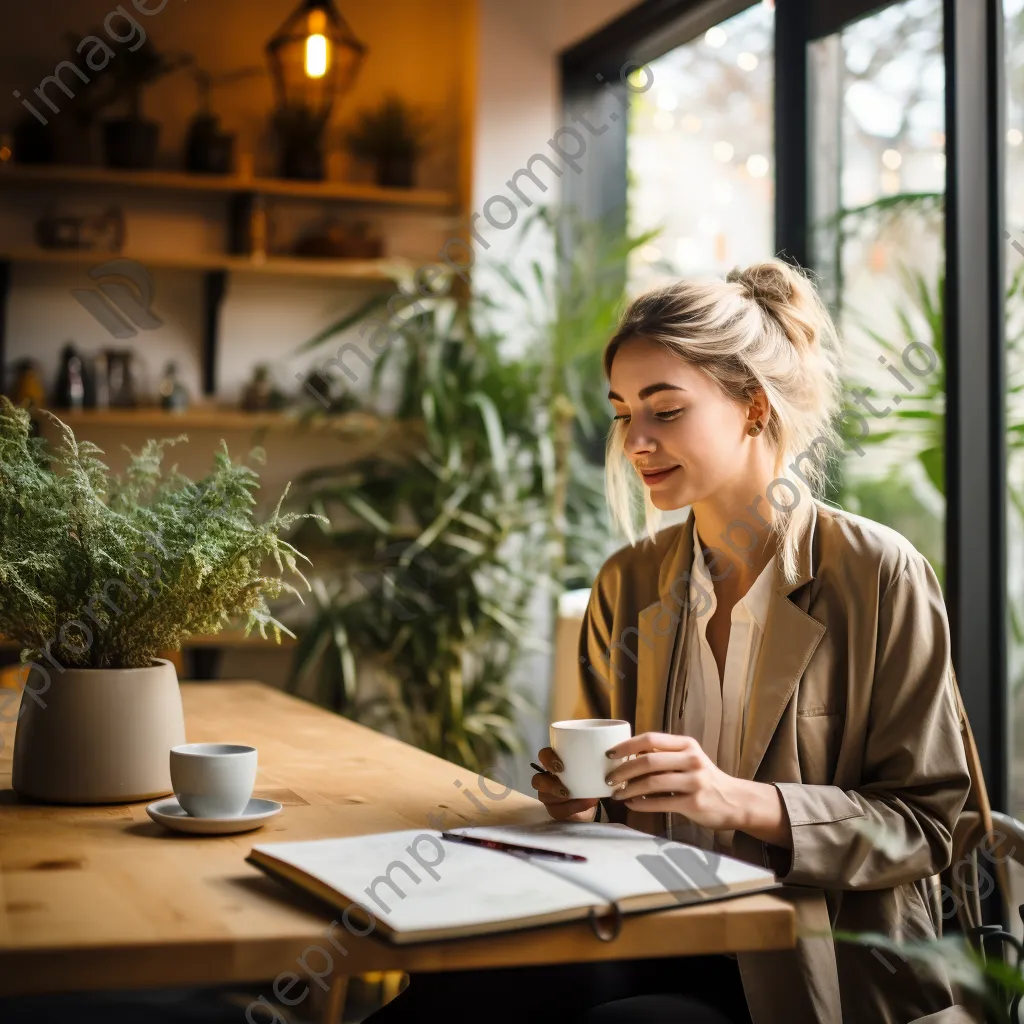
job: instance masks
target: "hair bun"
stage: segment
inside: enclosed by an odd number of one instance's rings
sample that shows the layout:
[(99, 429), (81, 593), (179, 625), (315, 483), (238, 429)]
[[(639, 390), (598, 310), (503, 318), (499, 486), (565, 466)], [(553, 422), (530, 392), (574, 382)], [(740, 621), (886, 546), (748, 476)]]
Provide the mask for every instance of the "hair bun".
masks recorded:
[(763, 313), (778, 323), (793, 345), (814, 347), (818, 341), (821, 325), (827, 323), (827, 313), (812, 284), (801, 270), (778, 258), (774, 258), (751, 265), (745, 269), (735, 268), (727, 276), (726, 281), (739, 283), (744, 290), (745, 297), (757, 304)]
[(726, 277), (727, 282), (737, 282), (743, 285), (749, 298), (757, 302), (773, 304), (788, 303), (793, 300), (795, 288), (792, 272), (780, 261), (754, 264), (742, 270), (736, 266)]

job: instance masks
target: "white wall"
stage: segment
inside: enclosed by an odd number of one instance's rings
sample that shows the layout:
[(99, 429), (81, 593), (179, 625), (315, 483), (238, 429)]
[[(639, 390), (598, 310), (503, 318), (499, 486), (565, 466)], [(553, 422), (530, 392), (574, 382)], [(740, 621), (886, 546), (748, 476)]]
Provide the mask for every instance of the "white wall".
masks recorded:
[[(472, 210), (480, 211), (490, 195), (510, 193), (505, 182), (535, 153), (551, 153), (548, 141), (563, 122), (560, 94), (559, 53), (638, 4), (639, 0), (479, 0), (479, 47)], [(484, 237), (497, 248), (515, 232), (511, 229), (503, 235), (489, 228)], [(558, 199), (558, 178), (543, 199)], [(538, 166), (538, 175), (545, 179), (544, 170)]]

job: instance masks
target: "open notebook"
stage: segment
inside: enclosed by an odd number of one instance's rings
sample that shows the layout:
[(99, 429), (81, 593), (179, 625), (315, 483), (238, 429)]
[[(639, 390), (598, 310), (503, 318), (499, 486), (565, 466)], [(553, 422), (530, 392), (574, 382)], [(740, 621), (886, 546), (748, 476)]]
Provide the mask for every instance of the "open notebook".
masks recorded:
[(464, 834), (584, 855), (587, 863), (518, 856), (443, 839), (437, 830), (411, 830), (342, 838), (255, 845), (248, 859), (269, 874), (297, 885), (341, 909), (357, 905), (346, 918), (367, 925), (370, 919), (358, 907), (369, 909), (379, 930), (395, 944), (485, 934), (588, 918), (601, 938), (610, 937), (597, 924), (608, 913), (620, 922), (621, 914), (717, 899), (772, 888), (776, 883), (772, 872), (735, 859), (656, 838), (620, 824), (551, 822), (538, 824), (452, 829)]

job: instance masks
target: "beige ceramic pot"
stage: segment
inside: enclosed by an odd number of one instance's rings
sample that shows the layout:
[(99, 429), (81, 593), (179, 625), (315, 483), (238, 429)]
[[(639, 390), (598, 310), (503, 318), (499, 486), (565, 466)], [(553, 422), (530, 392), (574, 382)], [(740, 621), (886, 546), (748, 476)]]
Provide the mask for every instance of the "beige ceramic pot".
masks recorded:
[(182, 703), (175, 669), (169, 661), (156, 659), (151, 667), (124, 669), (69, 669), (51, 672), (51, 684), (35, 699), (27, 687), (23, 694), (13, 753), (13, 788), (22, 798), (69, 804), (103, 804), (145, 800), (172, 793), (169, 764), (170, 748), (185, 743)]

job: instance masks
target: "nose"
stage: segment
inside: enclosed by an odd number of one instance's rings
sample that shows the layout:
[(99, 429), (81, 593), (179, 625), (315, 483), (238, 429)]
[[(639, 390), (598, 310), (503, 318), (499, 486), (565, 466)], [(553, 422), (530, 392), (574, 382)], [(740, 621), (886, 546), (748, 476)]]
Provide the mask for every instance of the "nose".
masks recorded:
[(641, 425), (632, 420), (627, 428), (624, 444), (624, 453), (631, 459), (639, 458), (650, 455), (655, 451), (656, 445), (653, 439), (645, 433)]

